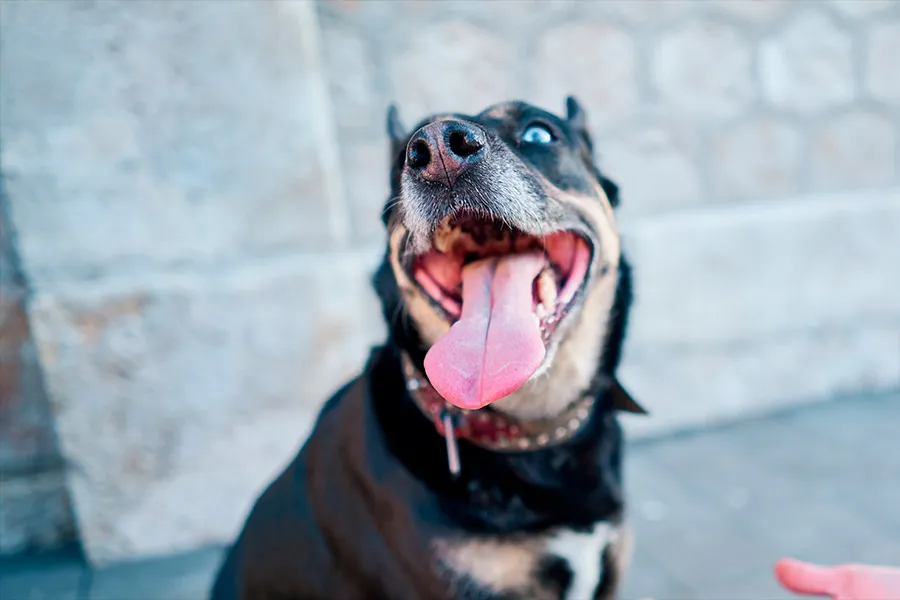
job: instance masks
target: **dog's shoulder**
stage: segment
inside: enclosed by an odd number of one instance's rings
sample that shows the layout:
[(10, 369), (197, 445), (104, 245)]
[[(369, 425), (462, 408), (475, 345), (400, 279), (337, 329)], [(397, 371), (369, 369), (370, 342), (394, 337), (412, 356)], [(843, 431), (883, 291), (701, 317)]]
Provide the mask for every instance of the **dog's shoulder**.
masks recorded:
[(328, 519), (323, 519), (322, 511), (328, 512), (330, 499), (337, 497), (353, 503), (358, 497), (351, 488), (342, 464), (346, 457), (335, 450), (338, 439), (353, 421), (348, 416), (362, 409), (363, 383), (357, 378), (347, 383), (323, 405), (312, 432), (297, 455), (254, 503), (241, 534), (229, 551), (217, 577), (212, 596), (216, 600), (252, 597), (256, 592), (270, 594), (276, 589), (293, 597), (331, 597), (340, 582), (334, 556), (330, 551)]

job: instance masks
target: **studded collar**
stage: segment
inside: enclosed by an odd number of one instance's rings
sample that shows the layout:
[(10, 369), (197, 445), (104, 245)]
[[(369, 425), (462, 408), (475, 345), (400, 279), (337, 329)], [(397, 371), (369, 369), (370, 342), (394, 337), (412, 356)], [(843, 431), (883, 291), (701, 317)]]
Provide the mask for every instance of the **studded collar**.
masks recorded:
[[(458, 408), (448, 403), (432, 386), (425, 375), (416, 368), (406, 353), (401, 353), (407, 388), (416, 405), (434, 424), (439, 434), (448, 440), (448, 454), (452, 464), (455, 451), (450, 449), (456, 439), (464, 439), (480, 447), (497, 452), (519, 452), (537, 450), (563, 443), (576, 435), (589, 420), (595, 400), (593, 396), (587, 395), (574, 402), (569, 408), (559, 415), (549, 419), (523, 420), (516, 419), (487, 407), (479, 410), (467, 410)], [(616, 409), (645, 415), (645, 410), (634, 401), (616, 380), (612, 380), (613, 405)]]

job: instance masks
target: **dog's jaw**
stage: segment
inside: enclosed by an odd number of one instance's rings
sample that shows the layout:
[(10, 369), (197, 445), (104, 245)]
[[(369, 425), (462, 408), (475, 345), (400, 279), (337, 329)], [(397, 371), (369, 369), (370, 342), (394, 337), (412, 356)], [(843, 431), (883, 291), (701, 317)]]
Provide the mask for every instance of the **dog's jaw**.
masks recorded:
[(493, 403), (493, 408), (520, 419), (546, 419), (558, 415), (579, 398), (590, 386), (597, 373), (597, 365), (604, 360), (603, 353), (608, 332), (609, 316), (616, 295), (617, 272), (610, 272), (596, 283), (570, 328), (567, 337), (557, 346), (554, 354), (546, 359), (542, 370), (537, 373), (518, 390), (506, 397)]
[(597, 192), (602, 198), (601, 203), (585, 202), (581, 197), (571, 197), (568, 201), (581, 203), (580, 208), (592, 222), (597, 231), (598, 257), (593, 266), (598, 272), (592, 274), (593, 285), (587, 292), (579, 313), (575, 316), (553, 356), (548, 357), (545, 368), (513, 394), (492, 404), (496, 409), (521, 419), (548, 418), (560, 413), (586, 390), (597, 376), (598, 366), (607, 362), (604, 353), (609, 343), (620, 344), (622, 340), (610, 340), (612, 316), (620, 283), (621, 253), (620, 235), (612, 208), (603, 190), (598, 188)]

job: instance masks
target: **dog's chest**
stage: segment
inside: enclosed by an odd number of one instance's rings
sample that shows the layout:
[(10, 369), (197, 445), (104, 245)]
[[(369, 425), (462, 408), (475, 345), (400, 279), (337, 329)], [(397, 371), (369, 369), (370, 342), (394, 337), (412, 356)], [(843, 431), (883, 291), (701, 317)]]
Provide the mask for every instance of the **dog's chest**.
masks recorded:
[[(585, 531), (562, 529), (549, 535), (492, 537), (482, 536), (459, 540), (439, 540), (435, 542), (435, 549), (439, 563), (448, 571), (450, 578), (456, 582), (460, 597), (482, 597), (483, 593), (510, 594), (536, 600), (591, 600), (602, 578), (602, 553), (611, 541), (612, 528), (606, 523), (597, 523), (592, 529)], [(478, 588), (482, 594), (468, 590), (467, 586)], [(560, 596), (561, 585), (566, 592)]]
[(557, 556), (566, 561), (572, 576), (566, 597), (572, 600), (583, 599), (592, 599), (602, 577), (602, 553), (610, 541), (610, 526), (605, 523), (597, 523), (590, 531), (584, 532), (568, 530), (557, 533), (547, 544), (547, 554)]

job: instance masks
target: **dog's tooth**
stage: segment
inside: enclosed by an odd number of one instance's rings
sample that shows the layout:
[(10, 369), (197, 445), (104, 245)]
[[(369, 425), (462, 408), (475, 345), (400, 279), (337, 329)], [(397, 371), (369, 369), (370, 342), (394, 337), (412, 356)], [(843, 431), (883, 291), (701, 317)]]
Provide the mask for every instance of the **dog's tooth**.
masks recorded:
[(462, 233), (460, 228), (452, 226), (446, 223), (442, 223), (435, 232), (433, 246), (440, 252), (447, 253), (453, 250)]
[(557, 288), (554, 276), (551, 269), (545, 268), (540, 274), (538, 278), (538, 293), (540, 301), (548, 311), (554, 310), (557, 303)]
[(543, 319), (547, 314), (546, 308), (543, 303), (538, 303), (534, 310), (535, 314), (539, 319)]

